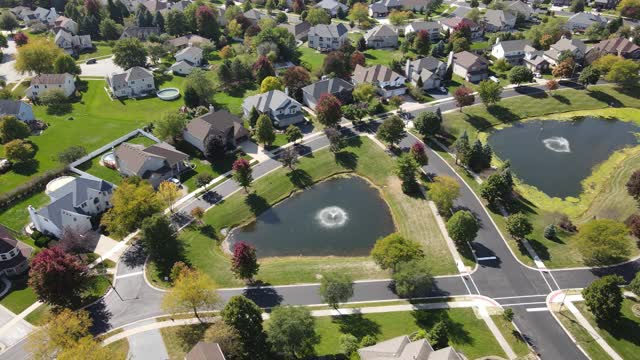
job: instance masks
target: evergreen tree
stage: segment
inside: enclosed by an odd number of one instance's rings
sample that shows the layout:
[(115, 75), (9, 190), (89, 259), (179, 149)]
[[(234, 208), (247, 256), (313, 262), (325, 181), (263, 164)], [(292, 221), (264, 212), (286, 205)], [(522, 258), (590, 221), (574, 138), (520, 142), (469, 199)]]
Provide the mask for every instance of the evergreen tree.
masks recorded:
[(159, 28), (161, 33), (164, 33), (165, 29), (165, 20), (161, 12), (157, 11), (156, 10), (153, 21), (153, 26)]
[(468, 156), (470, 149), (470, 145), (468, 136), (466, 131), (454, 142), (454, 147), (456, 154), (456, 164), (461, 163), (465, 166), (467, 163)]
[(109, 16), (111, 20), (115, 21), (116, 23), (123, 24), (123, 17), (119, 7), (118, 6), (113, 0), (108, 0), (107, 3), (107, 11), (109, 12)]

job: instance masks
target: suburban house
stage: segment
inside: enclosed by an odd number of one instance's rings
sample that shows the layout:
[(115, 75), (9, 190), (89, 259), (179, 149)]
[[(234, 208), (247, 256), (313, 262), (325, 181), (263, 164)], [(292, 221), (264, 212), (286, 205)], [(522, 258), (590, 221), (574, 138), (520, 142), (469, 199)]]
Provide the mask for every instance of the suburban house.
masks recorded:
[(319, 2), (313, 7), (325, 9), (332, 17), (336, 17), (340, 10), (346, 15), (349, 10), (349, 8), (345, 5), (336, 0), (323, 0)]
[(16, 117), (19, 121), (29, 121), (36, 120), (32, 109), (32, 105), (22, 101), (16, 100), (2, 99), (0, 102), (0, 117), (5, 116), (12, 116)]
[(165, 142), (159, 143), (146, 147), (140, 144), (134, 144), (125, 142), (118, 146), (114, 151), (116, 167), (123, 176), (137, 176), (150, 182), (155, 189), (160, 185), (160, 183), (178, 175), (190, 167), (187, 163), (189, 156)]
[(15, 276), (25, 273), (29, 267), (29, 258), (33, 250), (31, 247), (18, 240), (4, 227), (0, 224), (0, 276)]
[(204, 342), (200, 341), (188, 352), (184, 358), (186, 360), (226, 360), (226, 359), (218, 343)]
[(640, 59), (640, 47), (631, 41), (625, 38), (621, 37), (617, 37), (600, 41), (600, 42), (592, 47), (588, 52), (594, 51), (598, 51), (600, 55), (613, 54), (624, 58), (631, 59)]
[(242, 104), (243, 112), (246, 117), (250, 114), (251, 109), (255, 107), (258, 112), (268, 115), (273, 121), (275, 126), (281, 128), (285, 128), (290, 125), (300, 123), (306, 120), (301, 110), (303, 106), (298, 102), (280, 90), (272, 90), (268, 92), (247, 97)]
[(186, 35), (178, 37), (174, 39), (168, 40), (167, 43), (179, 50), (185, 48), (189, 46), (195, 46), (202, 47), (208, 45), (212, 45), (211, 41), (203, 37), (197, 35), (189, 34), (191, 35)]
[(540, 73), (544, 72), (548, 70), (550, 65), (548, 61), (544, 57), (544, 51), (540, 50), (530, 52), (526, 52), (523, 60), (526, 67), (533, 72), (537, 72)]
[(292, 24), (287, 23), (279, 24), (278, 26), (286, 29), (294, 36), (296, 40), (302, 41), (306, 41), (308, 37), (308, 34), (311, 28), (311, 24), (305, 21)]
[(146, 7), (151, 14), (155, 14), (158, 10), (162, 15), (166, 16), (169, 11), (174, 10), (182, 12), (186, 9), (186, 7), (192, 3), (192, 1), (183, 0), (175, 2), (171, 1), (149, 0), (147, 1), (140, 1), (140, 3)]
[(364, 36), (365, 41), (368, 48), (398, 48), (398, 34), (395, 29), (388, 25), (378, 25), (367, 31)]
[(83, 51), (88, 50), (93, 48), (92, 40), (90, 35), (75, 35), (63, 29), (59, 29), (55, 37), (54, 41), (57, 46), (62, 49), (69, 54), (76, 54)]
[(26, 96), (31, 99), (37, 98), (47, 91), (54, 89), (59, 89), (63, 91), (64, 95), (68, 97), (75, 93), (76, 88), (74, 76), (68, 73), (62, 74), (41, 74), (32, 78), (29, 86), (26, 91)]
[(195, 68), (201, 65), (203, 56), (203, 50), (198, 47), (192, 46), (183, 49), (176, 53), (175, 56), (176, 62), (172, 64), (171, 69), (174, 74), (179, 74), (186, 75), (190, 73)]
[(207, 143), (211, 136), (217, 137), (223, 140), (227, 149), (235, 148), (239, 143), (249, 138), (249, 132), (244, 128), (241, 118), (228, 112), (227, 110), (220, 110), (216, 111), (212, 111), (199, 117), (192, 119), (187, 125), (183, 132), (183, 139), (204, 153), (206, 152)]
[(154, 35), (160, 35), (160, 30), (156, 27), (146, 27), (128, 26), (130, 27), (125, 27), (120, 37), (120, 39), (132, 38), (136, 38), (142, 41), (146, 41), (149, 36)]
[(352, 102), (352, 92), (354, 88), (353, 84), (339, 78), (330, 78), (318, 81), (302, 88), (303, 99), (303, 103), (310, 108), (315, 110), (316, 105), (322, 94), (331, 94), (340, 100), (343, 105)]
[(453, 33), (457, 27), (466, 26), (470, 29), (473, 39), (477, 39), (482, 37), (483, 32), (480, 26), (471, 20), (465, 18), (457, 17), (453, 17), (449, 18), (446, 18), (439, 21), (443, 31)]
[(244, 17), (249, 20), (249, 22), (253, 25), (254, 25), (258, 24), (260, 20), (267, 18), (268, 19), (273, 19), (273, 16), (267, 14), (262, 12), (255, 9), (251, 9), (245, 12), (244, 13)]
[(339, 49), (347, 38), (348, 30), (344, 24), (341, 23), (337, 24), (332, 24), (328, 25), (324, 24), (319, 24), (310, 28), (308, 35), (308, 47), (321, 51), (330, 51)]
[(55, 8), (53, 6), (49, 9), (44, 8), (40, 7), (38, 7), (33, 11), (33, 15), (35, 15), (36, 20), (38, 20), (43, 23), (48, 25), (52, 25), (59, 16), (57, 13)]
[(383, 65), (377, 65), (365, 67), (357, 64), (352, 77), (354, 84), (369, 83), (377, 87), (377, 91), (383, 98), (388, 98), (405, 94), (407, 89), (405, 85), (406, 79), (405, 77), (393, 71), (389, 68)]
[(453, 73), (470, 82), (478, 82), (488, 78), (488, 67), (489, 63), (486, 59), (467, 51), (463, 51), (455, 54), (450, 53), (448, 66), (453, 66)]
[(553, 5), (559, 7), (563, 7), (572, 5), (571, 4), (572, 0), (552, 0)]
[(510, 65), (522, 65), (526, 53), (536, 51), (536, 49), (532, 47), (532, 42), (529, 40), (514, 40), (502, 41), (498, 38), (492, 47), (491, 54), (495, 59), (505, 59)]
[(417, 21), (407, 25), (404, 29), (404, 33), (405, 35), (413, 32), (417, 32), (423, 30), (427, 31), (429, 34), (431, 43), (436, 42), (440, 40), (441, 36), (440, 32), (441, 26), (436, 22)]
[(133, 67), (123, 72), (111, 74), (106, 77), (106, 81), (109, 88), (114, 97), (134, 97), (146, 95), (155, 92), (155, 85), (153, 73), (145, 68), (139, 67)]
[(607, 25), (607, 20), (599, 15), (594, 14), (586, 12), (581, 12), (573, 15), (568, 19), (564, 27), (568, 30), (574, 32), (583, 32), (593, 24)]
[(484, 14), (483, 23), (485, 31), (494, 32), (503, 31), (507, 31), (511, 30), (515, 27), (516, 19), (516, 15), (508, 11), (487, 9), (486, 13)]
[(615, 9), (619, 2), (619, 0), (597, 0), (593, 1), (591, 6), (600, 11), (604, 10)]
[(423, 90), (428, 90), (440, 87), (447, 70), (447, 67), (445, 63), (431, 56), (427, 56), (413, 61), (407, 60), (405, 67), (405, 74), (411, 83), (416, 87), (421, 82)]
[(438, 350), (434, 350), (426, 339), (411, 341), (409, 337), (405, 335), (383, 341), (371, 346), (362, 348), (358, 350), (358, 354), (361, 360), (379, 360), (386, 359), (409, 360), (462, 360), (463, 358), (457, 353), (453, 347), (446, 347)]
[(429, 0), (382, 0), (372, 3), (369, 7), (369, 15), (374, 18), (385, 17), (389, 15), (392, 10), (406, 10), (416, 12), (426, 9), (429, 4)]
[(577, 39), (569, 39), (563, 36), (555, 44), (551, 45), (549, 50), (544, 51), (543, 57), (548, 61), (550, 65), (555, 66), (557, 63), (560, 56), (564, 51), (568, 51), (572, 53), (575, 57), (576, 61), (580, 62), (584, 58), (586, 51), (586, 45), (581, 40)]
[(70, 33), (74, 35), (78, 33), (78, 24), (73, 20), (64, 16), (60, 16), (55, 20), (53, 29), (57, 34), (57, 31), (63, 29)]
[(517, 15), (518, 13), (522, 15), (525, 20), (530, 20), (535, 12), (532, 6), (522, 1), (517, 0), (513, 1), (507, 1), (503, 2), (505, 8), (503, 9)]
[(51, 200), (48, 205), (37, 210), (29, 204), (28, 211), (34, 228), (42, 233), (52, 235), (60, 239), (65, 228), (69, 227), (82, 234), (92, 230), (91, 218), (97, 215), (111, 207), (110, 201), (113, 191), (113, 185), (103, 180), (88, 176), (72, 177), (68, 176), (55, 179), (47, 185), (46, 192)]

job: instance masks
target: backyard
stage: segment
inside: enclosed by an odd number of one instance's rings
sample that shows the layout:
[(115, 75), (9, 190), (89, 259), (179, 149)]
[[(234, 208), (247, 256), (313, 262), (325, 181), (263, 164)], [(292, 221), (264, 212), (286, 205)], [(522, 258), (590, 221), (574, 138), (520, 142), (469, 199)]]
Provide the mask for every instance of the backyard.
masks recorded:
[[(225, 287), (243, 285), (241, 281), (234, 278), (230, 270), (230, 260), (222, 251), (219, 242), (224, 237), (219, 233), (223, 229), (229, 229), (249, 222), (262, 212), (299, 189), (337, 174), (352, 173), (366, 177), (379, 188), (390, 209), (399, 232), (407, 237), (420, 243), (435, 275), (455, 273), (455, 266), (436, 223), (435, 218), (425, 199), (408, 197), (400, 189), (399, 183), (392, 175), (394, 162), (380, 148), (367, 138), (351, 138), (349, 147), (335, 157), (327, 150), (322, 150), (302, 159), (294, 172), (282, 168), (253, 182), (251, 189), (253, 194), (249, 197), (242, 191), (231, 196), (209, 211), (204, 218), (205, 226), (199, 229), (192, 228), (179, 235), (185, 246), (187, 260), (213, 278), (219, 286)], [(353, 257), (327, 256), (319, 257), (306, 256), (302, 257), (271, 257), (260, 260), (261, 265), (257, 280), (272, 284), (286, 284), (317, 281), (317, 274), (332, 270), (349, 273), (356, 279), (386, 278), (390, 275), (377, 267), (369, 257)], [(148, 271), (150, 277), (162, 286), (159, 275), (152, 266)]]

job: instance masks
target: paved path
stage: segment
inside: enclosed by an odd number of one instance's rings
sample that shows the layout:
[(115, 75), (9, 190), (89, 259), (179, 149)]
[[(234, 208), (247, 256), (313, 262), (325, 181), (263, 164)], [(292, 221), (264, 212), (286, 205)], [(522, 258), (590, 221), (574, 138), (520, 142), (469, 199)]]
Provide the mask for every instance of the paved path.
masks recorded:
[[(137, 333), (128, 337), (129, 345), (129, 359), (134, 360), (160, 360), (169, 359), (169, 356), (159, 329), (153, 329), (146, 331)], [(150, 320), (149, 323), (155, 324), (155, 320)]]

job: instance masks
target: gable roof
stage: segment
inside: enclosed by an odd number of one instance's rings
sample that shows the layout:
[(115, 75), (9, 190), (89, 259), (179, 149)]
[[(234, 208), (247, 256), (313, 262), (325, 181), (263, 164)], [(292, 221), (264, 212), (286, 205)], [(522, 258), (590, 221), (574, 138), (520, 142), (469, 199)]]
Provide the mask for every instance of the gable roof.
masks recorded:
[(469, 19), (458, 17), (450, 17), (452, 18), (448, 18), (441, 20), (440, 19), (440, 23), (447, 26), (447, 27), (454, 28), (459, 25), (464, 25), (470, 27), (468, 28), (473, 28), (478, 26), (476, 23)]
[(194, 46), (203, 45), (210, 45), (211, 41), (203, 37), (196, 35), (190, 34), (192, 35), (186, 35), (169, 40), (167, 42), (176, 47), (179, 47), (189, 45), (190, 43)]
[(560, 40), (558, 40), (555, 44), (551, 45), (551, 49), (552, 49), (560, 53), (567, 50), (575, 53), (576, 49), (584, 53), (586, 49), (586, 45), (581, 40), (577, 39), (569, 39), (563, 36)]
[(463, 51), (458, 53), (454, 54), (454, 62), (466, 69), (468, 69), (475, 65), (487, 65), (488, 61), (483, 58), (472, 53), (467, 51)]
[(201, 341), (197, 343), (191, 351), (185, 356), (185, 360), (226, 360), (226, 359), (218, 343), (210, 343)]
[(197, 139), (204, 142), (212, 130), (220, 134), (226, 135), (229, 131), (233, 131), (233, 136), (237, 138), (248, 135), (248, 131), (243, 127), (241, 118), (232, 114), (226, 110), (219, 110), (214, 112), (210, 112), (199, 117), (193, 119), (187, 124), (186, 129), (187, 132)]
[(436, 70), (438, 67), (446, 65), (442, 61), (432, 56), (427, 56), (422, 58), (411, 61), (410, 64), (415, 71), (421, 71), (424, 69), (428, 70), (432, 72)]
[(153, 34), (160, 35), (160, 30), (156, 27), (143, 27), (131, 26), (125, 28), (122, 33), (120, 39), (134, 37), (142, 40), (147, 38), (149, 35)]
[(622, 37), (615, 38), (607, 39), (601, 41), (593, 47), (603, 52), (622, 55), (631, 53), (640, 50), (640, 47), (635, 44), (627, 39)]
[(439, 24), (436, 22), (417, 21), (411, 23), (406, 26), (407, 27), (411, 26), (416, 32), (421, 30), (425, 30), (429, 31), (434, 30), (439, 30), (440, 28)]
[(370, 67), (364, 67), (360, 65), (357, 65), (352, 77), (355, 82), (361, 83), (388, 82), (400, 78), (404, 77), (393, 71), (389, 68), (383, 65), (378, 64)]
[(346, 34), (347, 34), (348, 30), (344, 24), (340, 23), (338, 24), (319, 24), (310, 28), (309, 32), (309, 36), (316, 36), (333, 38), (337, 38), (341, 37)]
[(128, 86), (128, 82), (132, 80), (138, 80), (151, 77), (153, 79), (153, 73), (147, 69), (137, 66), (129, 69), (123, 72), (119, 73), (114, 73), (108, 76), (107, 78), (111, 86), (116, 89)]
[(146, 162), (152, 158), (155, 158), (164, 160), (168, 166), (173, 166), (179, 162), (184, 161), (188, 159), (188, 155), (176, 149), (172, 146), (165, 142), (154, 144), (145, 148), (143, 145), (137, 144), (126, 143), (123, 143), (115, 149), (115, 154), (119, 161), (124, 162), (129, 170), (144, 177), (144, 174), (139, 174)]
[(258, 21), (265, 18), (273, 18), (272, 16), (264, 13), (255, 9), (251, 9), (245, 12), (244, 11), (244, 15), (247, 19), (254, 20)]
[(367, 40), (373, 38), (380, 38), (393, 37), (397, 38), (398, 36), (397, 32), (391, 27), (387, 25), (378, 25), (366, 32), (364, 36), (365, 40)]
[(362, 348), (358, 350), (361, 360), (379, 360), (386, 359), (409, 360), (460, 360), (461, 358), (452, 347), (446, 347), (435, 352), (426, 339), (411, 341), (408, 336), (404, 335), (384, 341), (378, 343), (372, 346)]
[(301, 22), (293, 24), (284, 23), (280, 24), (278, 24), (278, 27), (281, 27), (286, 29), (292, 34), (296, 37), (302, 36), (310, 31), (311, 27), (311, 23), (304, 21)]
[(534, 9), (529, 5), (521, 1), (517, 0), (515, 1), (505, 1), (504, 4), (508, 10), (512, 11), (516, 13), (520, 13), (528, 17), (534, 12)]
[(268, 92), (247, 97), (243, 102), (243, 107), (246, 109), (250, 109), (254, 107), (259, 111), (265, 113), (269, 112), (271, 110), (275, 111), (276, 110), (287, 108), (288, 106), (294, 104), (301, 108), (301, 104), (281, 91), (279, 90), (272, 90)]
[(503, 10), (496, 10), (488, 9), (484, 15), (484, 21), (487, 23), (497, 27), (501, 27), (510, 22), (515, 22), (515, 15), (510, 12), (507, 12)]
[(515, 40), (501, 41), (493, 45), (492, 48), (497, 46), (501, 46), (505, 52), (520, 51), (525, 51), (529, 46), (533, 50), (532, 46), (532, 42), (529, 40), (522, 39), (520, 40)]
[(302, 89), (303, 92), (307, 93), (316, 99), (319, 99), (322, 94), (326, 93), (335, 94), (345, 90), (349, 91), (353, 90), (354, 86), (350, 83), (340, 78), (331, 78), (329, 79), (324, 79), (304, 87)]
[(20, 112), (20, 108), (24, 105), (30, 107), (32, 106), (19, 100), (2, 99), (0, 102), (0, 116), (9, 115), (17, 116)]
[(579, 12), (581, 13), (576, 13), (567, 19), (567, 23), (574, 23), (583, 25), (588, 26), (594, 23), (599, 23), (606, 24), (607, 21), (599, 15), (595, 15), (591, 13), (583, 12)]
[(36, 76), (32, 78), (30, 84), (33, 85), (53, 85), (64, 84), (68, 78), (73, 78), (72, 74), (66, 73), (61, 74), (41, 74)]
[(185, 48), (176, 53), (175, 57), (184, 55), (192, 57), (201, 57), (203, 53), (203, 50), (198, 47), (193, 46), (189, 46)]
[(347, 10), (348, 8), (347, 6), (335, 0), (323, 0), (319, 2), (313, 7), (315, 7), (322, 8), (328, 10), (332, 10), (338, 7), (342, 8), (343, 10)]

